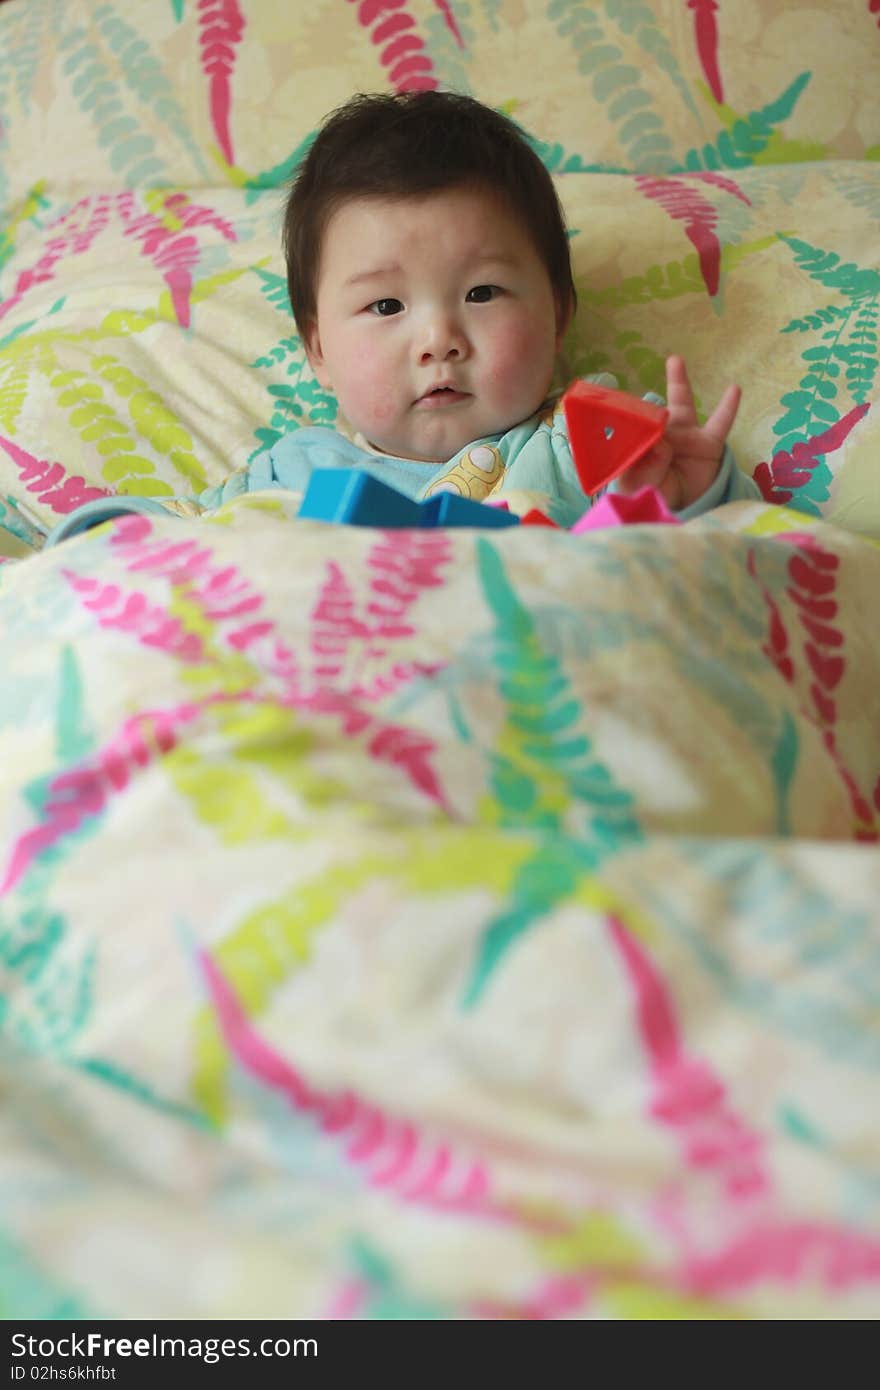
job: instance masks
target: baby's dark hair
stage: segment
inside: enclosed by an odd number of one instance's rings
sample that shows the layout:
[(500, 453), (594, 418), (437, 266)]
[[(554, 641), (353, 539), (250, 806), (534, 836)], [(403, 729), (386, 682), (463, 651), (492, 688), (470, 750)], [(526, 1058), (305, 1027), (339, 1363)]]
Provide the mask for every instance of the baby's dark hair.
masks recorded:
[(285, 207), (283, 238), (290, 301), (299, 333), (304, 336), (315, 316), (318, 270), (324, 233), (331, 214), (346, 201), (364, 196), (399, 197), (424, 195), (467, 184), (499, 191), (525, 226), (548, 273), (563, 320), (575, 308), (576, 298), (563, 213), (550, 175), (520, 128), (511, 120), (470, 97), (453, 92), (417, 91), (356, 95), (329, 116), (297, 170)]

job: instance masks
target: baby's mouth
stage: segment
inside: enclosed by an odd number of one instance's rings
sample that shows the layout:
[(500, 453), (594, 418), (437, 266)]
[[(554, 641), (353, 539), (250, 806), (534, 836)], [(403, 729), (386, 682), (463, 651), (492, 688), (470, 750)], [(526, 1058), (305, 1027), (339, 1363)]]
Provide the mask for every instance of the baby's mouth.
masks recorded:
[(418, 398), (417, 405), (432, 408), (440, 408), (458, 403), (468, 398), (470, 393), (462, 392), (451, 386), (440, 386), (431, 389)]

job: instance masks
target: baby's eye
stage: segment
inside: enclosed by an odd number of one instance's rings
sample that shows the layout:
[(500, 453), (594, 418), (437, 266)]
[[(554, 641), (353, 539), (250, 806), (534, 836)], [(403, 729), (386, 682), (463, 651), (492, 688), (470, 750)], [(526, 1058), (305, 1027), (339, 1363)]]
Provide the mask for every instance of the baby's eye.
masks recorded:
[(385, 317), (394, 315), (401, 312), (404, 306), (399, 299), (393, 298), (383, 298), (374, 302), (368, 306), (369, 311), (379, 316)]
[(489, 302), (497, 296), (498, 292), (498, 287), (491, 285), (478, 285), (470, 290), (466, 297), (466, 302), (481, 303)]

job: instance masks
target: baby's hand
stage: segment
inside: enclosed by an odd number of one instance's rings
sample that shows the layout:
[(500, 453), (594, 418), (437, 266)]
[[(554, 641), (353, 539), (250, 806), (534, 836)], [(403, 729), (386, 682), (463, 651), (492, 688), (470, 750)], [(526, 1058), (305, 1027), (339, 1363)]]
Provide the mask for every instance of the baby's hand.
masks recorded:
[(669, 356), (666, 365), (667, 393), (669, 417), (664, 435), (646, 457), (628, 469), (616, 481), (615, 490), (629, 496), (645, 486), (657, 488), (672, 511), (680, 511), (699, 499), (710, 487), (718, 473), (726, 442), (739, 408), (741, 392), (737, 385), (728, 386), (716, 408), (704, 425), (698, 425), (692, 392), (685, 363), (681, 356)]

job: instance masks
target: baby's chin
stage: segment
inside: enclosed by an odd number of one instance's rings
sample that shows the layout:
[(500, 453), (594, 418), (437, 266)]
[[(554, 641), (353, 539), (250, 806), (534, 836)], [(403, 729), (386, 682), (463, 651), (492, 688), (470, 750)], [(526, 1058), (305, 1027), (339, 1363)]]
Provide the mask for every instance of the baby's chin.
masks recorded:
[(479, 436), (472, 436), (469, 431), (458, 443), (455, 437), (436, 450), (428, 451), (416, 441), (412, 441), (412, 448), (407, 448), (405, 441), (398, 440), (382, 442), (372, 439), (368, 440), (370, 448), (387, 457), (434, 466), (447, 463)]

